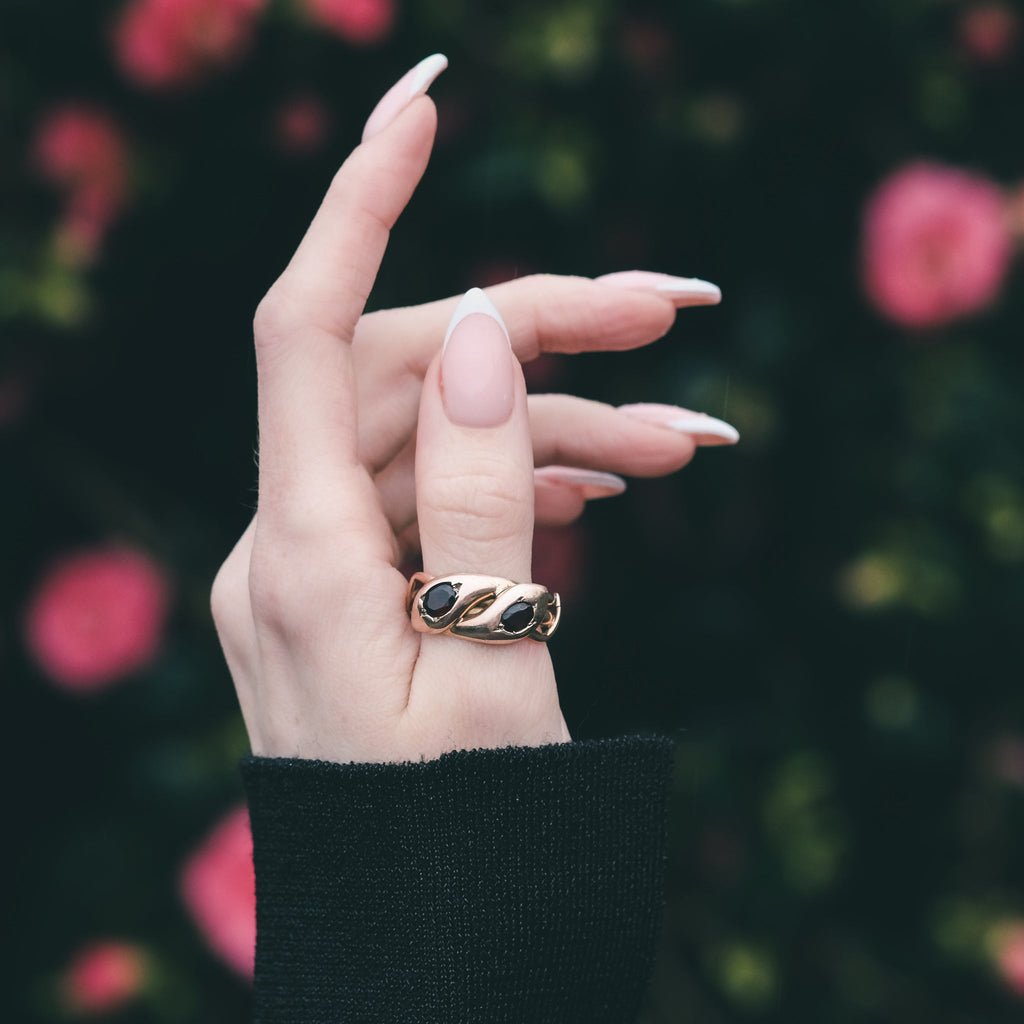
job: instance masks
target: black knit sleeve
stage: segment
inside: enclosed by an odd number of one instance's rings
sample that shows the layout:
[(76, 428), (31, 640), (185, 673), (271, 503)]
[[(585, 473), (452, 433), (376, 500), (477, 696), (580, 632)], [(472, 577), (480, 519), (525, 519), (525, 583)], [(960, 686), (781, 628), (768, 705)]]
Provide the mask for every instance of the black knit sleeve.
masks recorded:
[(257, 887), (256, 1024), (548, 1024), (633, 1024), (647, 983), (663, 909), (663, 880), (666, 851), (665, 805), (673, 747), (666, 739), (631, 738), (527, 748), (454, 752), (433, 761), (405, 764), (340, 764), (286, 759), (249, 758), (242, 764), (252, 820)]

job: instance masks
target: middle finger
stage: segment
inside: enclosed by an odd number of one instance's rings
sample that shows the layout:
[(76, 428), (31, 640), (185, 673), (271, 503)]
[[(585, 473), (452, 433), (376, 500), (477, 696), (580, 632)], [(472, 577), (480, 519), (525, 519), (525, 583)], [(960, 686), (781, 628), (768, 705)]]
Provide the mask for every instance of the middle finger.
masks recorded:
[[(535, 275), (487, 289), (509, 329), (515, 354), (524, 363), (544, 352), (616, 351), (640, 347), (661, 338), (672, 326), (677, 308), (683, 305), (715, 303), (720, 296), (717, 288), (705, 282), (654, 275), (657, 282), (679, 282), (673, 291), (660, 287), (652, 290), (598, 282), (584, 278)], [(367, 410), (360, 429), (359, 452), (362, 462), (377, 471), (394, 458), (407, 442), (415, 427), (423, 376), (458, 301), (457, 297), (417, 307), (376, 312), (360, 319), (353, 348), (360, 410)]]
[[(702, 425), (703, 434), (696, 427), (687, 431), (671, 428), (605, 404), (567, 395), (535, 395), (528, 398), (535, 467), (562, 465), (638, 477), (662, 476), (677, 471), (689, 462), (699, 445), (727, 443), (736, 437), (727, 423), (679, 410)], [(393, 529), (398, 534), (414, 521), (416, 507), (413, 472), (414, 443), (410, 442), (376, 477), (376, 484)], [(538, 493), (537, 522), (552, 524), (565, 521), (565, 512), (554, 506), (550, 518)]]

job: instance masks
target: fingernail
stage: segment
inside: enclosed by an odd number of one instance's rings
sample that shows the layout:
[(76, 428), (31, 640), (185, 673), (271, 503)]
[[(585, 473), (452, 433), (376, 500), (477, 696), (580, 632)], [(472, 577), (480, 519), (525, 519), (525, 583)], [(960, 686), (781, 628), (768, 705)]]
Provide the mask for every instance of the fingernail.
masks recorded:
[(461, 300), (451, 320), (444, 344), (441, 363), (441, 388), (443, 404), (449, 419), (457, 425), (472, 427), (494, 427), (506, 422), (512, 413), (514, 402), (514, 358), (507, 330), (498, 312), (482, 290), (473, 287)]
[(737, 443), (740, 435), (735, 427), (725, 421), (703, 414), (673, 406), (648, 403), (641, 403), (619, 406), (618, 411), (637, 420), (665, 427), (691, 436), (698, 445), (716, 445)]
[(626, 491), (626, 482), (620, 477), (614, 474), (571, 467), (549, 465), (535, 470), (534, 475), (536, 480), (574, 488), (580, 491), (585, 499), (589, 500), (617, 495)]
[(391, 123), (404, 108), (415, 98), (425, 93), (433, 82), (448, 65), (447, 57), (442, 54), (433, 54), (423, 60), (408, 72), (387, 92), (374, 109), (367, 121), (362, 136), (363, 142), (378, 134)]
[(716, 285), (700, 279), (676, 277), (659, 273), (643, 271), (624, 271), (604, 275), (593, 279), (598, 283), (621, 288), (654, 292), (672, 300), (677, 307), (708, 304), (715, 304), (721, 301), (721, 291)]

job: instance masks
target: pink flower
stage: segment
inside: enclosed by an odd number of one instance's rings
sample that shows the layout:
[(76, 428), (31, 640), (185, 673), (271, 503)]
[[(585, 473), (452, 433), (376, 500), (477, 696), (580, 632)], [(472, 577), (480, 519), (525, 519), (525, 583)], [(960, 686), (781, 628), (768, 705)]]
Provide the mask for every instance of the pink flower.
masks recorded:
[(994, 956), (996, 969), (1005, 983), (1016, 996), (1024, 997), (1024, 923), (1017, 922), (1000, 929), (995, 944)]
[(396, 14), (394, 0), (302, 0), (302, 4), (310, 19), (333, 32), (348, 42), (357, 45), (370, 45), (381, 41), (390, 33), (394, 25)]
[(103, 940), (93, 942), (81, 949), (73, 958), (65, 970), (61, 980), (61, 988), (65, 1005), (74, 1014), (82, 1016), (98, 1016), (116, 1011), (134, 998), (141, 991), (146, 975), (147, 959), (140, 947), (121, 941)]
[(213, 68), (228, 64), (240, 57), (248, 48), (253, 32), (255, 19), (266, 0), (133, 0), (124, 10), (115, 28), (114, 40), (117, 57), (124, 73), (141, 85), (156, 88), (172, 88), (192, 84)]
[(304, 155), (315, 151), (323, 144), (330, 126), (330, 115), (323, 101), (312, 93), (294, 97), (279, 108), (277, 112), (275, 126), (278, 145), (284, 152), (295, 155)]
[(169, 597), (167, 582), (158, 568), (144, 555), (126, 548), (88, 550), (65, 557), (44, 576), (30, 601), (25, 623), (26, 641), (40, 667), (61, 687), (78, 693), (99, 690), (150, 662), (161, 643)]
[(211, 949), (239, 974), (251, 978), (253, 973), (256, 930), (255, 915), (255, 879), (252, 858), (252, 841), (247, 809), (243, 805), (229, 813), (212, 831), (188, 860), (181, 877), (181, 892), (185, 903)]
[(49, 112), (40, 122), (33, 147), (35, 165), (45, 179), (65, 192), (66, 200), (60, 233), (61, 241), (72, 250), (86, 256), (94, 255), (108, 229), (122, 210), (127, 197), (129, 160), (128, 147), (116, 122), (106, 113), (82, 104), (68, 103)]
[(1016, 47), (1020, 28), (1019, 16), (1005, 3), (993, 2), (979, 4), (969, 9), (962, 15), (959, 27), (961, 45), (968, 56), (981, 63), (1000, 64), (1008, 59)]
[(995, 300), (1006, 273), (1012, 250), (1010, 229), (1004, 197), (999, 187), (986, 178), (938, 164), (919, 162), (907, 165), (883, 181), (869, 200), (865, 209), (862, 257), (864, 284), (869, 299), (882, 314), (907, 327), (921, 328), (938, 326), (986, 308)]

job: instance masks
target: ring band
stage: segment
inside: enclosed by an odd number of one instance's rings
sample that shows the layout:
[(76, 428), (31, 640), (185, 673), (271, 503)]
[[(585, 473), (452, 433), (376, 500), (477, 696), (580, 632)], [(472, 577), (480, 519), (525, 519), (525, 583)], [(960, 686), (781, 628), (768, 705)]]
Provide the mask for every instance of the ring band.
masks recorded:
[(407, 603), (413, 629), (425, 633), (446, 633), (472, 641), (494, 644), (510, 644), (526, 638), (546, 643), (557, 629), (561, 609), (559, 595), (538, 584), (516, 582), (502, 577), (462, 574), (433, 577), (419, 571), (410, 578)]

